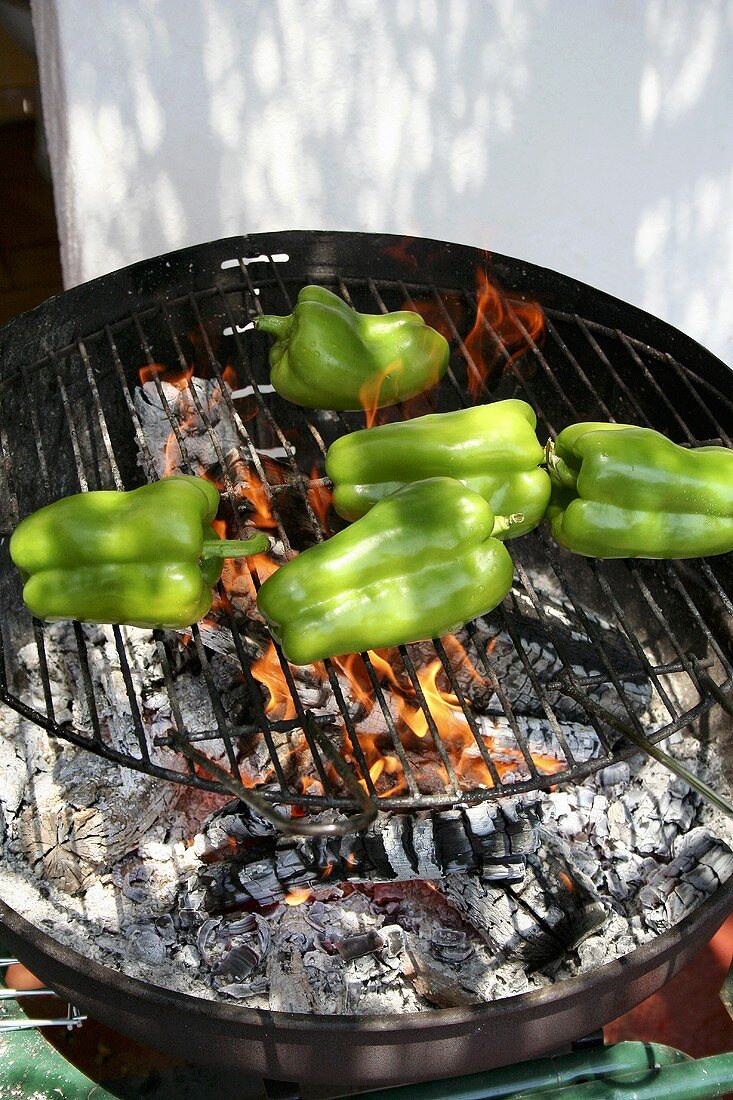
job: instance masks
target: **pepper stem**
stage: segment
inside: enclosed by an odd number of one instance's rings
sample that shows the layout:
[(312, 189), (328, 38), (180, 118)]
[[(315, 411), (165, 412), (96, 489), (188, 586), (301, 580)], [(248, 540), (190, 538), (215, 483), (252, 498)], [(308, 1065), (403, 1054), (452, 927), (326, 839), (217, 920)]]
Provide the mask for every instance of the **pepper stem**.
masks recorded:
[(495, 516), (494, 525), (492, 531), (492, 537), (498, 537), (524, 521), (525, 517), (524, 513), (514, 513), (507, 516)]
[(262, 315), (254, 319), (254, 325), (256, 329), (273, 334), (279, 339), (285, 338), (289, 335), (292, 324), (292, 315)]
[(269, 539), (264, 534), (258, 533), (247, 539), (238, 540), (204, 539), (201, 559), (221, 558), (239, 558), (261, 553), (268, 549), (270, 545)]
[(552, 480), (556, 483), (572, 490), (575, 490), (577, 486), (577, 474), (566, 464), (564, 460), (557, 455), (554, 444), (552, 440), (548, 440), (545, 447), (545, 464)]

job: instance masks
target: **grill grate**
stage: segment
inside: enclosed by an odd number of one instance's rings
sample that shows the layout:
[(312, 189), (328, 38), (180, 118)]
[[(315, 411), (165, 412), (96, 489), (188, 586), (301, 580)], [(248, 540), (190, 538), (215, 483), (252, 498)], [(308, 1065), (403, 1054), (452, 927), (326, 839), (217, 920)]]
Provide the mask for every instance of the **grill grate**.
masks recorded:
[[(451, 341), (451, 364), (441, 385), (405, 407), (382, 411), (391, 418), (459, 408), (474, 403), (468, 386), (480, 388), (479, 401), (521, 396), (537, 410), (540, 436), (554, 436), (571, 420), (613, 419), (657, 427), (680, 443), (731, 442), (733, 405), (719, 389), (719, 364), (694, 344), (690, 364), (668, 349), (684, 338), (660, 322), (583, 287), (577, 313), (578, 284), (505, 260), (498, 273), (516, 296), (503, 303), (527, 350), (519, 357), (485, 317), (479, 322), (493, 368), (485, 375), (466, 338), (478, 315), (474, 273), (488, 258), (473, 250), (415, 241), (395, 259), (393, 239), (369, 240), (375, 254), (363, 257), (364, 237), (325, 235), (333, 254), (326, 263), (297, 255), (320, 235), (280, 235), (228, 256), (224, 243), (174, 255), (179, 270), (190, 255), (188, 280), (162, 274), (169, 257), (147, 266), (129, 312), (117, 317), (112, 275), (87, 288), (74, 322), (87, 331), (72, 338), (67, 325), (48, 320), (41, 349), (22, 317), (5, 329), (12, 351), (0, 385), (0, 495), (10, 528), (24, 515), (66, 493), (104, 488), (132, 488), (144, 478), (155, 479), (155, 460), (133, 398), (139, 368), (147, 364), (185, 468), (193, 473), (186, 443), (154, 365), (161, 363), (219, 380), (243, 456), (259, 478), (276, 535), (289, 550), (328, 535), (313, 505), (313, 493), (327, 484), (323, 460), (333, 438), (364, 425), (363, 414), (308, 412), (284, 401), (268, 385), (267, 337), (249, 330), (256, 312), (289, 312), (301, 285), (312, 280), (328, 286), (360, 310), (418, 309), (443, 327)], [(700, 678), (701, 667), (723, 693), (731, 689), (731, 652), (725, 621), (732, 611), (729, 563), (596, 562), (566, 555), (540, 530), (508, 545), (516, 564), (518, 596), (551, 641), (571, 697), (603, 680), (614, 687), (625, 722), (654, 742), (699, 720), (717, 700)], [(193, 627), (191, 644), (215, 719), (212, 729), (187, 731), (178, 691), (179, 639), (163, 631), (154, 632), (157, 661), (171, 713), (172, 736), (153, 737), (137, 690), (128, 633), (114, 627), (114, 643), (129, 708), (129, 736), (117, 741), (100, 719), (93, 669), (96, 655), (80, 625), (75, 623), (76, 664), (88, 722), (73, 724), (57, 713), (49, 679), (48, 628), (25, 613), (4, 539), (1, 581), (4, 587), (0, 684), (4, 702), (51, 733), (106, 758), (176, 782), (223, 792), (228, 786), (175, 748), (181, 738), (219, 758), (238, 777), (242, 748), (257, 734), (265, 738), (272, 769), (263, 795), (270, 801), (354, 809), (357, 803), (323, 752), (323, 737), (335, 720), (304, 703), (292, 670), (278, 650), (278, 663), (294, 716), (271, 720), (231, 608), (222, 611), (250, 708), (247, 722), (233, 722), (216, 683), (215, 657), (199, 627)], [(324, 662), (334, 706), (350, 743), (354, 772), (375, 804), (394, 809), (456, 806), (580, 779), (631, 750), (588, 707), (587, 722), (599, 745), (592, 758), (578, 759), (556, 704), (558, 684), (542, 683), (511, 607), (503, 605), (491, 620), (510, 637), (539, 715), (565, 760), (556, 771), (544, 770), (530, 750), (525, 717), (511, 702), (500, 669), (472, 623), (466, 631), (470, 659), (494, 693), (522, 768), (503, 773), (486, 740), (445, 643), (434, 639), (429, 658), (437, 661), (484, 769), (484, 784), (472, 785), (459, 775), (417, 671), (425, 664), (425, 647), (399, 647), (401, 662), (436, 762), (442, 767), (442, 784), (427, 786), (403, 742), (402, 729), (372, 658), (362, 655), (366, 675), (403, 777), (403, 789), (389, 797), (380, 792), (369, 770), (367, 744), (332, 661)], [(543, 583), (548, 577), (596, 653), (599, 673), (593, 681), (578, 674), (567, 636), (550, 613)], [(323, 794), (303, 791), (300, 772), (284, 769), (276, 749), (276, 734), (299, 730)], [(247, 516), (241, 512), (221, 446), (191, 381), (187, 389), (221, 462), (224, 515), (233, 532), (243, 534)], [(660, 720), (644, 726), (625, 687), (620, 657), (650, 683)], [(20, 684), (19, 648), (31, 639), (37, 652), (43, 692), (42, 704)], [(519, 304), (533, 295), (543, 302), (545, 338), (538, 344), (524, 325)], [(252, 389), (245, 403), (232, 399), (222, 377), (226, 364), (235, 366), (240, 386)], [(652, 659), (640, 638), (641, 623), (665, 640), (662, 655)], [(439, 280), (447, 251), (461, 269), (443, 285)], [(614, 625), (611, 636), (599, 625), (599, 614)], [(277, 468), (262, 452), (279, 454)]]

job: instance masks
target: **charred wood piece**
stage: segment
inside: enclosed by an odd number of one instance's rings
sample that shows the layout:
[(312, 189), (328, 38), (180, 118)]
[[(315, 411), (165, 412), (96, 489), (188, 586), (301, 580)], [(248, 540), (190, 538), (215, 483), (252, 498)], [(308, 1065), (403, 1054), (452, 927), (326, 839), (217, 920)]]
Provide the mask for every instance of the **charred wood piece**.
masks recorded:
[(238, 919), (215, 918), (205, 921), (199, 930), (197, 944), (200, 956), (215, 978), (225, 977), (239, 981), (247, 980), (263, 962), (270, 948), (270, 929), (267, 921), (257, 914), (252, 913)]
[(207, 907), (211, 913), (233, 906), (250, 904), (272, 905), (293, 889), (344, 880), (376, 882), (439, 879), (459, 872), (478, 871), (491, 881), (516, 882), (523, 880), (527, 856), (536, 850), (538, 842), (538, 818), (532, 804), (508, 805), (504, 807), (481, 805), (464, 810), (408, 815), (384, 815), (365, 832), (336, 839), (275, 839), (269, 831), (263, 839), (263, 827), (248, 809), (246, 814), (220, 812), (209, 821), (210, 838), (218, 851), (233, 829), (235, 843), (245, 840), (251, 844), (233, 859), (204, 864), (198, 876), (207, 889)]
[(428, 956), (421, 951), (413, 936), (407, 946), (408, 962), (403, 968), (404, 975), (412, 984), (418, 994), (431, 1004), (440, 1008), (469, 1007), (479, 1002), (480, 998), (474, 993), (463, 987), (458, 980), (442, 969)]
[(476, 929), (497, 954), (522, 959), (529, 969), (539, 969), (559, 959), (607, 922), (608, 913), (592, 884), (574, 865), (571, 855), (544, 829), (540, 829), (541, 847), (527, 859), (527, 872), (521, 884), (503, 887), (485, 881), (478, 875), (450, 875), (439, 888), (465, 920)]
[(474, 947), (469, 941), (465, 932), (456, 929), (436, 927), (433, 932), (430, 944), (430, 952), (436, 959), (453, 964), (465, 962), (474, 954)]
[[(185, 388), (181, 388), (167, 381), (160, 381), (160, 390), (154, 381), (148, 381), (136, 388), (134, 395), (135, 409), (159, 477), (179, 471), (203, 474), (221, 467), (221, 456), (239, 444), (237, 429), (231, 417), (218, 380), (192, 377)], [(176, 423), (180, 437), (184, 440), (183, 453), (171, 425), (172, 420)], [(144, 465), (144, 455), (139, 455), (140, 465)]]
[(733, 872), (733, 852), (729, 846), (705, 828), (699, 827), (691, 830), (675, 842), (673, 859), (667, 864), (662, 865), (639, 891), (638, 898), (641, 913), (646, 924), (655, 931), (659, 931), (680, 920), (699, 905), (729, 879)]

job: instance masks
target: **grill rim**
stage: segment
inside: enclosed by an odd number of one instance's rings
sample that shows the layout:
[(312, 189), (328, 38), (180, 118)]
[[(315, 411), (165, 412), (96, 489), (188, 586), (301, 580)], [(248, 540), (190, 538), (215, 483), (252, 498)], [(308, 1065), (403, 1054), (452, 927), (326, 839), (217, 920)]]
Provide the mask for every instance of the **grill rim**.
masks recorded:
[[(220, 264), (234, 256), (275, 255), (289, 247), (291, 256), (304, 253), (309, 277), (333, 280), (333, 271), (318, 253), (330, 252), (329, 263), (339, 254), (341, 279), (364, 280), (364, 267), (347, 270), (354, 254), (368, 255), (384, 264), (385, 256), (402, 246), (407, 238), (391, 234), (316, 230), (277, 230), (204, 242), (137, 262), (61, 292), (32, 309), (13, 318), (0, 328), (0, 383), (9, 371), (27, 362), (29, 342), (49, 346), (42, 334), (52, 330), (56, 337), (53, 350), (57, 358), (76, 347), (76, 342), (103, 333), (106, 326), (112, 329), (134, 313), (150, 308), (151, 292), (157, 308), (164, 304), (172, 287), (178, 288), (174, 302), (200, 291), (222, 292), (246, 288), (234, 267), (222, 271)], [(626, 332), (655, 351), (655, 344), (649, 337), (665, 330), (672, 348), (720, 373), (718, 384), (730, 381), (732, 368), (694, 339), (667, 321), (571, 275), (518, 258), (468, 245), (429, 238), (409, 238), (430, 251), (432, 263), (442, 259), (454, 277), (453, 283), (440, 281), (446, 289), (464, 290), (475, 278), (475, 256), (483, 256), (489, 270), (504, 291), (531, 294), (539, 304), (565, 315), (579, 312), (567, 308), (573, 298), (579, 308), (590, 293), (605, 319), (600, 322), (615, 332), (617, 319), (623, 318), (625, 330), (632, 322), (636, 332)], [(77, 318), (81, 312), (96, 327), (84, 337), (79, 336)], [(416, 287), (403, 270), (395, 268), (395, 279)], [(557, 299), (557, 280), (564, 282), (562, 299)], [(215, 281), (209, 277), (213, 268)]]
[[(0, 925), (12, 951), (55, 990), (114, 1028), (155, 1045), (160, 1034), (165, 1040), (157, 1046), (208, 1064), (231, 1065), (272, 1078), (306, 1083), (380, 1087), (465, 1074), (509, 1064), (546, 1053), (576, 1039), (630, 1010), (666, 984), (704, 947), (733, 909), (733, 878), (680, 923), (630, 953), (590, 971), (531, 992), (517, 994), (468, 1009), (435, 1009), (397, 1016), (338, 1016), (267, 1011), (207, 999), (162, 987), (109, 968), (78, 953), (32, 925), (0, 898)], [(338, 1035), (337, 1059), (321, 1057), (322, 1040)], [(384, 1050), (400, 1049), (399, 1067), (384, 1069)], [(404, 1076), (404, 1056), (414, 1059), (415, 1075)], [(507, 1028), (506, 1045), (493, 1031)], [(490, 1039), (495, 1041), (488, 1059), (483, 1056)], [(350, 1072), (352, 1057), (359, 1057), (357, 1072)], [(472, 1039), (482, 1054), (465, 1046)], [(160, 1033), (155, 1026), (164, 1020)]]

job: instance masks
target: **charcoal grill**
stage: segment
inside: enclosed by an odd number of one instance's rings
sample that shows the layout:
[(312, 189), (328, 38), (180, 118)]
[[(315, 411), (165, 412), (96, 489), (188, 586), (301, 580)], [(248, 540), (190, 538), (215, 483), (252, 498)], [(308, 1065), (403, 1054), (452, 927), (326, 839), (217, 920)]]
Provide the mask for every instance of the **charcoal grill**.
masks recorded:
[[(67, 292), (6, 326), (0, 338), (3, 377), (0, 386), (0, 489), (7, 534), (23, 515), (71, 491), (134, 487), (155, 476), (153, 458), (132, 398), (141, 365), (188, 366), (219, 379), (227, 362), (236, 368), (241, 385), (253, 386), (253, 419), (236, 416), (242, 453), (258, 473), (281, 540), (297, 549), (325, 537), (309, 493), (324, 483), (324, 452), (336, 436), (364, 425), (363, 415), (305, 411), (283, 400), (268, 387), (267, 337), (249, 330), (257, 312), (289, 312), (300, 287), (310, 281), (331, 287), (361, 310), (419, 309), (448, 333), (453, 349), (447, 376), (414, 412), (456, 409), (472, 402), (519, 396), (537, 409), (541, 440), (577, 419), (613, 419), (654, 426), (682, 444), (731, 443), (733, 416), (728, 370), (695, 342), (649, 315), (552, 272), (467, 247), (370, 235), (291, 233), (219, 241), (146, 262)], [(456, 806), (577, 780), (635, 748), (630, 738), (659, 739), (693, 724), (724, 699), (731, 686), (729, 617), (733, 608), (730, 557), (684, 563), (596, 563), (564, 554), (541, 531), (510, 544), (522, 592), (546, 626), (561, 661), (568, 694), (582, 697), (588, 686), (575, 675), (561, 635), (555, 635), (534, 580), (538, 561), (574, 608), (628, 717), (620, 737), (588, 709), (601, 748), (591, 759), (576, 760), (546, 687), (536, 677), (521, 638), (513, 640), (535, 697), (536, 712), (544, 716), (561, 751), (562, 767), (547, 775), (538, 767), (488, 654), (477, 646), (475, 665), (496, 691), (523, 765), (520, 775), (500, 776), (440, 639), (433, 646), (491, 779), (479, 785), (460, 784), (416, 674), (410, 646), (400, 651), (446, 779), (442, 790), (422, 790), (401, 744), (397, 724), (368, 655), (364, 662), (405, 778), (404, 791), (389, 799), (377, 791), (366, 764), (358, 730), (329, 661), (326, 665), (334, 700), (353, 747), (353, 777), (335, 778), (321, 724), (334, 718), (313, 715), (302, 702), (289, 664), (279, 655), (296, 716), (286, 721), (270, 721), (233, 622), (229, 623), (250, 700), (250, 721), (234, 726), (211, 675), (212, 657), (197, 627), (192, 637), (216, 721), (214, 729), (188, 737), (179, 713), (171, 651), (177, 639), (156, 631), (157, 651), (175, 722), (163, 760), (146, 733), (141, 701), (135, 694), (123, 632), (115, 628), (115, 640), (128, 697), (133, 750), (101, 728), (84, 634), (76, 625), (79, 678), (85, 689), (88, 729), (55, 715), (46, 669), (45, 625), (31, 619), (22, 606), (20, 581), (3, 543), (0, 687), (4, 701), (49, 732), (110, 760), (174, 782), (229, 792), (243, 738), (289, 728), (303, 730), (324, 793), (304, 793), (273, 757), (274, 778), (263, 795), (269, 802), (298, 803), (310, 812), (329, 805), (350, 813), (359, 807), (360, 778), (373, 804), (396, 810)], [(619, 658), (584, 609), (590, 603), (615, 624), (625, 652), (652, 686), (665, 713), (655, 729), (644, 729), (624, 693)], [(504, 291), (503, 304), (526, 351), (521, 357), (485, 315), (480, 322), (492, 364), (486, 375), (466, 339), (477, 314), (477, 271), (486, 272)], [(18, 683), (16, 653), (31, 638), (37, 646), (46, 708), (33, 706)], [(639, 624), (646, 621), (666, 638), (666, 661), (651, 661), (638, 640)], [(522, 302), (535, 299), (544, 309), (547, 331), (540, 345), (524, 327)], [(224, 749), (228, 775), (195, 766), (190, 756), (214, 745)], [(271, 479), (260, 452), (278, 448), (288, 480)], [(186, 463), (186, 443), (172, 414), (169, 421)], [(241, 529), (242, 515), (228, 515), (233, 530)], [(667, 687), (670, 675), (681, 689), (673, 698)], [(304, 520), (293, 530), (293, 512)]]
[[(324, 535), (308, 493), (323, 483), (324, 453), (333, 437), (364, 424), (361, 414), (309, 413), (289, 405), (267, 390), (266, 337), (249, 330), (256, 312), (287, 312), (301, 286), (313, 282), (333, 288), (362, 310), (420, 307), (448, 331), (452, 343), (451, 368), (422, 411), (455, 409), (471, 402), (469, 382), (479, 389), (479, 401), (521, 396), (537, 410), (541, 439), (577, 419), (613, 419), (654, 426), (681, 444), (731, 443), (733, 420), (729, 370), (702, 347), (656, 318), (554, 272), (464, 246), (362, 234), (286, 233), (221, 240), (148, 261), (67, 292), (6, 326), (0, 335), (0, 492), (8, 533), (23, 515), (67, 493), (104, 488), (132, 488), (153, 476), (153, 463), (132, 398), (141, 365), (188, 365), (219, 378), (226, 363), (235, 365), (241, 385), (252, 385), (256, 416), (239, 424), (243, 452), (259, 473), (282, 540), (300, 550), (304, 527), (294, 531), (284, 516), (300, 513), (314, 542)], [(588, 686), (578, 679), (534, 580), (539, 568), (552, 576), (581, 621), (608, 682), (616, 686), (629, 736), (617, 737), (591, 706), (587, 715), (603, 750), (591, 760), (576, 760), (563, 736), (562, 720), (517, 637), (516, 648), (537, 702), (564, 753), (563, 770), (546, 776), (537, 766), (488, 656), (476, 653), (482, 673), (495, 688), (527, 772), (506, 783), (488, 756), (492, 783), (467, 789), (459, 784), (416, 677), (415, 695), (448, 777), (444, 790), (424, 792), (400, 749), (399, 731), (368, 656), (365, 666), (406, 777), (406, 791), (387, 800), (377, 792), (359, 749), (359, 733), (329, 669), (337, 707), (355, 750), (351, 781), (334, 780), (328, 764), (327, 731), (301, 702), (288, 662), (281, 664), (296, 709), (292, 728), (302, 729), (323, 784), (323, 795), (300, 791), (272, 760), (275, 778), (261, 794), (267, 801), (352, 812), (362, 805), (353, 793), (355, 779), (363, 780), (373, 806), (398, 810), (457, 806), (574, 781), (636, 749), (631, 735), (655, 742), (689, 726), (705, 739), (724, 734), (733, 675), (731, 637), (733, 578), (730, 556), (684, 563), (596, 562), (566, 555), (540, 530), (510, 545), (522, 591), (556, 644), (568, 691), (582, 697)], [(0, 915), (10, 946), (29, 966), (75, 1002), (120, 1029), (201, 1060), (235, 1065), (270, 1077), (367, 1086), (462, 1073), (536, 1055), (577, 1037), (633, 1006), (670, 978), (712, 934), (733, 906), (733, 884), (726, 885), (672, 931), (616, 962), (557, 987), (468, 1010), (442, 1010), (396, 1021), (264, 1013), (172, 993), (101, 967), (55, 941), (0, 902)], [(109, 760), (176, 783), (229, 794), (229, 781), (195, 767), (186, 745), (204, 752), (219, 744), (235, 779), (238, 744), (254, 731), (274, 734), (243, 649), (237, 648), (254, 716), (250, 725), (234, 726), (216, 692), (206, 640), (195, 627), (192, 640), (216, 718), (215, 728), (188, 738), (182, 721), (164, 746), (176, 764), (161, 763), (146, 731), (121, 630), (114, 631), (137, 749), (115, 742), (99, 722), (90, 665), (94, 659), (77, 624), (77, 658), (90, 726), (72, 726), (56, 713), (47, 676), (43, 709), (33, 705), (19, 676), (17, 652), (32, 641), (45, 671), (46, 629), (23, 608), (19, 578), (10, 563), (3, 539), (0, 690), (3, 701), (48, 732)], [(493, 366), (484, 377), (465, 340), (476, 319), (476, 270), (491, 272), (527, 349), (521, 356), (484, 320)], [(603, 613), (655, 692), (666, 717), (654, 728), (644, 728), (623, 689), (617, 647), (609, 647), (587, 607)], [(157, 651), (173, 714), (178, 714), (172, 636), (156, 631)], [(444, 646), (435, 641), (436, 654), (481, 751), (481, 738)], [(542, 342), (524, 328), (522, 302), (539, 301), (547, 322)], [(277, 448), (291, 474), (285, 484), (271, 482), (259, 453)], [(652, 661), (638, 639), (645, 622), (665, 641), (665, 659)], [(408, 646), (402, 652), (406, 669), (413, 667)], [(670, 677), (684, 689), (669, 693)], [(325, 1037), (333, 1056), (322, 1058)], [(235, 530), (242, 516), (227, 516)]]
[[(242, 452), (260, 475), (278, 533), (288, 547), (304, 534), (288, 528), (283, 497), (306, 518), (312, 542), (325, 536), (308, 491), (324, 483), (324, 454), (333, 437), (363, 425), (362, 414), (323, 414), (299, 409), (267, 391), (266, 338), (247, 329), (257, 312), (291, 310), (298, 288), (309, 281), (332, 287), (359, 308), (377, 311), (406, 306), (421, 309), (449, 333), (453, 349), (448, 374), (419, 411), (454, 409), (471, 403), (470, 386), (485, 400), (522, 396), (538, 411), (540, 439), (579, 419), (617, 419), (655, 427), (682, 444), (732, 443), (733, 413), (727, 369), (697, 344), (645, 313), (541, 268), (461, 246), (356, 234), (290, 233), (217, 242), (150, 261), (68, 292), (9, 324), (1, 339), (2, 379), (0, 392), (1, 498), (9, 529), (28, 512), (66, 493), (99, 488), (131, 488), (154, 476), (153, 459), (131, 397), (142, 365), (158, 363), (184, 366), (194, 359), (198, 369), (218, 378), (228, 361), (238, 368), (241, 384), (253, 386), (254, 419), (237, 418)], [(665, 708), (665, 719), (653, 731), (642, 727), (624, 693), (615, 652), (606, 651), (602, 632), (586, 617), (584, 622), (608, 680), (616, 686), (636, 734), (657, 740), (693, 724), (731, 688), (731, 558), (685, 563), (581, 563), (555, 547), (542, 530), (510, 545), (523, 591), (541, 618), (544, 606), (527, 560), (543, 562), (583, 620), (588, 598), (610, 618)], [(55, 714), (46, 672), (45, 627), (22, 610), (20, 580), (10, 564), (4, 539), (1, 583), (3, 588), (1, 687), (3, 700), (54, 735), (131, 768), (210, 790), (230, 790), (226, 777), (196, 768), (189, 754), (161, 762), (146, 737), (122, 633), (114, 631), (128, 698), (135, 749), (116, 743), (100, 725), (85, 636), (76, 628), (80, 680), (84, 683), (89, 728), (79, 728)], [(464, 804), (504, 796), (508, 788), (482, 738), (444, 646), (438, 639), (434, 647), (492, 780), (469, 789), (459, 784), (406, 647), (400, 651), (446, 776), (445, 790), (421, 791), (370, 659), (363, 658), (405, 777), (405, 791), (387, 800), (375, 790), (351, 714), (327, 661), (334, 701), (353, 746), (354, 778), (361, 779), (374, 803), (401, 810)], [(233, 640), (251, 696), (253, 723), (234, 728), (211, 677), (211, 655), (195, 627), (194, 642), (217, 726), (192, 738), (197, 751), (222, 743), (234, 779), (242, 737), (287, 726), (303, 729), (325, 793), (303, 793), (272, 758), (275, 778), (264, 795), (268, 801), (355, 810), (354, 783), (333, 782), (316, 717), (305, 708), (285, 659), (280, 660), (296, 715), (286, 723), (271, 723), (234, 628)], [(525, 766), (521, 777), (510, 777), (515, 793), (575, 781), (634, 748), (626, 738), (612, 738), (596, 712), (588, 714), (602, 748), (590, 761), (574, 758), (547, 692), (534, 673), (521, 639), (515, 639), (517, 654), (566, 762), (550, 775), (539, 771), (487, 653), (478, 651), (478, 667), (495, 688)], [(495, 362), (485, 377), (465, 341), (477, 314), (477, 271), (486, 271), (503, 292), (527, 351), (518, 358), (484, 316), (483, 331)], [(13, 656), (28, 638), (34, 638), (44, 679), (45, 709), (33, 707), (20, 689)], [(668, 661), (652, 663), (637, 639), (638, 623), (647, 618), (668, 638)], [(156, 630), (157, 651), (174, 715), (179, 715), (171, 653), (172, 639)], [(534, 298), (545, 311), (546, 335), (540, 346), (523, 326), (521, 305)], [(270, 479), (260, 451), (278, 447), (289, 475), (285, 485)], [(684, 707), (669, 695), (664, 679), (671, 674), (686, 685)], [(570, 692), (584, 691), (557, 641)], [(181, 718), (167, 748), (188, 736)], [(186, 444), (172, 416), (171, 427), (186, 461)]]

